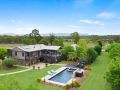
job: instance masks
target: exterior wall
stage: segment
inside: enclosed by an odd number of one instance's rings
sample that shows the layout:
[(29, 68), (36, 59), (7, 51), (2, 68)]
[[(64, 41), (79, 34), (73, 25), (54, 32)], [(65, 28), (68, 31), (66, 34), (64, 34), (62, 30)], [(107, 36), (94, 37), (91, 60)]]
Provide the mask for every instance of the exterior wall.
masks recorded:
[[(12, 56), (17, 59), (24, 60), (25, 60), (25, 52), (21, 51), (14, 51), (13, 49), (12, 54)], [(15, 52), (17, 52), (17, 55), (15, 55)], [(24, 53), (24, 56), (22, 56), (22, 53)]]
[[(36, 51), (32, 52), (28, 52), (22, 51), (22, 50), (18, 48), (13, 48), (15, 49), (8, 49), (8, 56), (13, 57), (17, 59), (17, 63), (19, 64), (26, 65), (30, 65), (40, 62), (40, 58), (43, 57), (45, 61), (47, 61), (49, 63), (55, 63), (61, 61), (61, 56), (57, 56), (57, 52), (56, 51), (48, 50)], [(24, 52), (24, 57), (23, 55)], [(17, 52), (17, 56), (16, 54)]]

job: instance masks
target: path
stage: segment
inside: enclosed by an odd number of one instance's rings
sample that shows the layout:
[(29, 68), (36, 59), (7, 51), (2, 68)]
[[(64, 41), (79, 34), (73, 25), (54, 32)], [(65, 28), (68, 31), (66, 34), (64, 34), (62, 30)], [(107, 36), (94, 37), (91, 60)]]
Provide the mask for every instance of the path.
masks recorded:
[(28, 68), (30, 69), (27, 69), (19, 71), (8, 73), (0, 74), (0, 76), (3, 76), (15, 74), (25, 72), (31, 70), (33, 68)]

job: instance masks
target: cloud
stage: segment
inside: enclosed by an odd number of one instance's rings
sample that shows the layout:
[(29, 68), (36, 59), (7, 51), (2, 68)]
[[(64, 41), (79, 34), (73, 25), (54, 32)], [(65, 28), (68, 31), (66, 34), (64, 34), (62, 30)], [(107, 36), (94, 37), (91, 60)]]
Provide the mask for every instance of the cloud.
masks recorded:
[(115, 13), (109, 12), (102, 12), (98, 14), (97, 17), (102, 18), (113, 18), (117, 15)]
[(85, 20), (80, 20), (81, 24), (82, 23), (93, 25), (99, 25), (103, 26), (104, 24), (98, 21)]
[(67, 25), (67, 27), (72, 28), (79, 28), (81, 26), (73, 25)]

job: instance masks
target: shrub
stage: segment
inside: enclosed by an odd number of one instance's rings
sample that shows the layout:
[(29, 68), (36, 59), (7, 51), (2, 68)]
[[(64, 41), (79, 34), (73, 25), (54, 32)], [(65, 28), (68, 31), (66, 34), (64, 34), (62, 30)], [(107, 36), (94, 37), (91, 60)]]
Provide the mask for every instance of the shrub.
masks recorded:
[(99, 45), (102, 47), (103, 46), (102, 41), (99, 40), (98, 42), (98, 46)]
[(85, 68), (85, 70), (92, 70), (92, 67), (90, 65), (86, 65)]
[(7, 54), (7, 49), (5, 48), (0, 48), (0, 59), (2, 59), (2, 61)]
[(97, 57), (97, 53), (93, 48), (89, 48), (87, 51), (87, 63), (89, 64), (95, 61), (96, 57)]
[(96, 45), (94, 48), (94, 49), (98, 54), (99, 56), (101, 53), (102, 47), (100, 45)]
[(107, 80), (111, 85), (113, 89), (114, 90), (120, 90), (120, 57), (119, 57), (115, 59), (114, 59), (110, 65), (110, 70), (107, 72), (106, 77)]
[(72, 83), (72, 86), (76, 88), (80, 87), (80, 85), (78, 81), (74, 80)]
[(110, 57), (113, 58), (120, 57), (120, 44), (118, 45), (117, 45), (112, 48), (111, 49), (109, 52)]
[(6, 58), (3, 63), (4, 63), (5, 66), (9, 68), (11, 68), (16, 64), (16, 60), (13, 58)]
[(120, 44), (118, 43), (114, 43), (110, 45), (109, 45), (106, 50), (106, 52), (110, 52), (110, 50), (116, 46), (119, 46)]

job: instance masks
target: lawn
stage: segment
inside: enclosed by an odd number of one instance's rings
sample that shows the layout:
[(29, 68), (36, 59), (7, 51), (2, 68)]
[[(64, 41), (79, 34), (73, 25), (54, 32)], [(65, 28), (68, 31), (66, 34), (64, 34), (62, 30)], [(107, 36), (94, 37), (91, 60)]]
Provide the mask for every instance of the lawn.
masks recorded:
[[(98, 57), (96, 61), (92, 64), (92, 70), (90, 74), (86, 79), (81, 85), (81, 87), (77, 90), (111, 90), (109, 85), (106, 81), (104, 77), (105, 77), (106, 71), (108, 70), (109, 62), (110, 64), (110, 59), (107, 53), (103, 53), (102, 55)], [(15, 80), (19, 81), (19, 85), (23, 87), (23, 88), (27, 88), (28, 87), (32, 84), (32, 85), (36, 85), (37, 81), (37, 79), (39, 79), (46, 75), (47, 73), (47, 71), (51, 70), (55, 70), (61, 67), (62, 66), (56, 65), (52, 65), (54, 66), (50, 66), (46, 68), (39, 70), (33, 70), (17, 74), (13, 75), (0, 77), (0, 85), (11, 85), (11, 83), (14, 79)], [(65, 90), (62, 88), (58, 87), (50, 85), (49, 85), (38, 83), (39, 86), (37, 86), (41, 89), (32, 89), (35, 90)], [(60, 62), (64, 64), (64, 63), (68, 63), (66, 62)]]
[(2, 69), (4, 68), (0, 69), (0, 74), (7, 73), (14, 72), (26, 69), (27, 68), (19, 67), (15, 67), (13, 68), (9, 69), (7, 68), (6, 68)]
[[(24, 87), (22, 88), (27, 88), (28, 87), (32, 84), (36, 84), (37, 83), (37, 79), (41, 79), (42, 77), (46, 75), (48, 70), (55, 70), (61, 67), (57, 65), (53, 65), (55, 66), (50, 66), (46, 68), (39, 70), (32, 70), (25, 72), (13, 75), (0, 77), (0, 85), (7, 85), (5, 84), (10, 85), (11, 84), (13, 80), (17, 80), (20, 86)], [(39, 83), (38, 82), (39, 86), (40, 89), (38, 90), (64, 90), (62, 88), (54, 86), (44, 84)], [(34, 90), (36, 90), (35, 88)]]
[(105, 53), (103, 54), (97, 58), (97, 59), (92, 65), (92, 72), (91, 73), (83, 83), (79, 89), (80, 90), (111, 90), (110, 87), (104, 77), (105, 77), (106, 72), (108, 69), (110, 61), (111, 61), (107, 53)]

